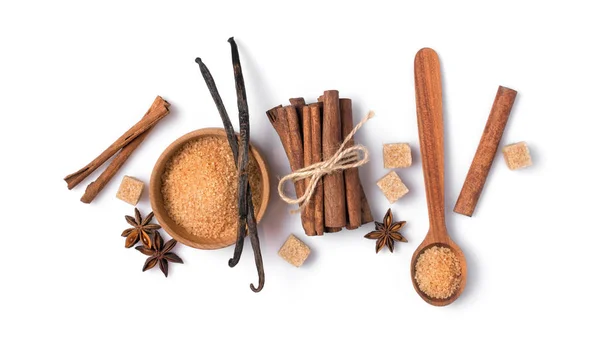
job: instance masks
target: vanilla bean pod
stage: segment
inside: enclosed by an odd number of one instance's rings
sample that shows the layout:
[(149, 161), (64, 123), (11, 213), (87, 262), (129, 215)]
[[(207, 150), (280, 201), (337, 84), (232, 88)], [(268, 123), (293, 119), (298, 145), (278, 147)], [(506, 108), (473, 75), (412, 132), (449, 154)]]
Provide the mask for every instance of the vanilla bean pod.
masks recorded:
[[(247, 227), (254, 253), (255, 261), (259, 276), (259, 286), (249, 285), (254, 292), (260, 292), (264, 286), (265, 277), (263, 263), (261, 254), (251, 190), (248, 181), (247, 173), (249, 142), (249, 116), (245, 89), (237, 47), (232, 37), (227, 41), (231, 43), (232, 53), (232, 57), (236, 87), (236, 92), (238, 99), (238, 109), (240, 113), (240, 136), (242, 156), (239, 155), (238, 139), (235, 135), (233, 127), (219, 94), (215, 83), (208, 69), (200, 58), (196, 58), (196, 63), (198, 63), (202, 74), (223, 122), (229, 144), (233, 153), (235, 165), (238, 169), (238, 175), (245, 175), (245, 183), (239, 179), (238, 184), (238, 192), (246, 191), (244, 193), (239, 193), (239, 220), (245, 219), (238, 222), (239, 225), (235, 249), (233, 258), (229, 260), (230, 267), (234, 267), (239, 261), (243, 249), (244, 239)], [(245, 166), (243, 155), (245, 152)], [(241, 188), (246, 185), (245, 191)]]
[[(248, 181), (248, 158), (250, 133), (249, 122), (249, 114), (245, 86), (237, 45), (232, 37), (227, 41), (231, 44), (232, 59), (238, 104), (240, 127), (240, 139), (241, 143), (240, 148), (241, 152), (238, 156), (238, 190), (241, 196), (243, 192), (244, 198), (248, 199), (246, 194)], [(259, 284), (257, 288), (251, 283), (250, 288), (255, 292), (261, 291), (264, 286), (265, 276), (257, 229), (257, 224), (253, 221), (247, 221), (248, 229), (251, 243), (254, 253), (255, 261), (259, 277)], [(243, 202), (240, 196), (240, 217), (246, 219), (248, 213), (247, 202)]]
[[(213, 78), (207, 66), (202, 62), (201, 58), (196, 58), (196, 62), (199, 66), (204, 79), (216, 105), (223, 123), (227, 138), (233, 154), (234, 162), (236, 169), (238, 166), (238, 140), (236, 136), (230, 119), (221, 98)], [(238, 222), (238, 226), (236, 242), (233, 256), (228, 263), (230, 267), (234, 267), (239, 261), (243, 250), (245, 233), (246, 233), (246, 224)], [(249, 185), (247, 188), (247, 195), (248, 203), (252, 204), (252, 195)]]

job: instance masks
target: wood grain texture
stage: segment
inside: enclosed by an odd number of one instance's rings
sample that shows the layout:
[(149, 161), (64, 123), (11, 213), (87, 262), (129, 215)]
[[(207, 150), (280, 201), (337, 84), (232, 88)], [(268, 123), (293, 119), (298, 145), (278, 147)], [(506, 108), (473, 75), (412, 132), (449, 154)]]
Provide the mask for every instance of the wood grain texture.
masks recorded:
[[(411, 262), (411, 278), (415, 289), (422, 299), (428, 303), (437, 306), (444, 306), (450, 304), (458, 298), (464, 289), (467, 277), (467, 265), (463, 252), (451, 239), (448, 235), (445, 222), (444, 183), (444, 143), (442, 95), (441, 77), (439, 60), (435, 51), (429, 48), (423, 48), (416, 54), (414, 68), (417, 115), (420, 145), (430, 225), (428, 233), (423, 241), (413, 254)], [(448, 299), (436, 299), (428, 296), (420, 290), (415, 279), (415, 266), (418, 258), (422, 252), (433, 246), (449, 247), (459, 260), (461, 267), (461, 281), (458, 289)]]
[(477, 149), (454, 209), (454, 212), (468, 216), (472, 216), (479, 200), (494, 159), (517, 94), (515, 90), (501, 86), (499, 86), (497, 93), (486, 124)]
[[(348, 216), (348, 222), (346, 226), (347, 229), (357, 229), (362, 225), (361, 212), (361, 187), (358, 168), (351, 168), (345, 170), (343, 173), (344, 177), (346, 200), (346, 205)], [(352, 103), (351, 99), (343, 98), (339, 100), (342, 129), (342, 139), (345, 139), (351, 132), (354, 127), (352, 112)], [(346, 148), (354, 146), (354, 140), (353, 138), (347, 143)]]
[(439, 60), (436, 53), (430, 49), (425, 49), (420, 51), (415, 59), (415, 83), (420, 147), (425, 184), (430, 223), (442, 237), (446, 237), (445, 218), (444, 171), (444, 152), (442, 102), (442, 92)]
[[(323, 161), (331, 158), (339, 148), (341, 144), (341, 134), (342, 136), (339, 101), (339, 92), (336, 90), (329, 90), (324, 92), (323, 99), (323, 116), (322, 137)], [(343, 172), (337, 172), (324, 176), (324, 199), (325, 221), (325, 227), (337, 228), (346, 226), (346, 202)]]

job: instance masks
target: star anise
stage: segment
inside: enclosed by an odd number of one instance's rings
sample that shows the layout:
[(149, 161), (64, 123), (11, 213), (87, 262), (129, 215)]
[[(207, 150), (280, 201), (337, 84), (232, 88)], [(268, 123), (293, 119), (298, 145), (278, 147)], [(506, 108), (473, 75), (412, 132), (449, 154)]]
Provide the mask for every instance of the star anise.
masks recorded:
[(157, 224), (150, 224), (150, 222), (154, 216), (152, 211), (143, 221), (139, 210), (135, 207), (135, 218), (131, 216), (127, 215), (125, 217), (126, 221), (135, 228), (129, 228), (123, 231), (121, 235), (122, 237), (126, 237), (125, 246), (126, 248), (130, 248), (136, 244), (137, 242), (141, 240), (144, 246), (151, 249), (152, 243), (152, 236), (155, 234), (156, 230), (162, 228)]
[(150, 256), (144, 264), (143, 271), (154, 268), (158, 263), (160, 269), (167, 278), (168, 274), (168, 262), (179, 263), (183, 263), (182, 259), (174, 253), (170, 252), (178, 242), (174, 239), (172, 239), (163, 244), (163, 240), (159, 232), (155, 232), (153, 237), (152, 248), (148, 248), (143, 246), (134, 247), (139, 251), (146, 255)]
[(408, 242), (399, 232), (400, 230), (406, 223), (405, 221), (393, 222), (393, 217), (390, 209), (389, 208), (384, 217), (383, 223), (375, 221), (376, 230), (369, 233), (365, 235), (365, 238), (372, 239), (377, 239), (376, 246), (376, 253), (378, 253), (383, 247), (387, 245), (388, 249), (393, 253), (394, 247), (394, 241)]

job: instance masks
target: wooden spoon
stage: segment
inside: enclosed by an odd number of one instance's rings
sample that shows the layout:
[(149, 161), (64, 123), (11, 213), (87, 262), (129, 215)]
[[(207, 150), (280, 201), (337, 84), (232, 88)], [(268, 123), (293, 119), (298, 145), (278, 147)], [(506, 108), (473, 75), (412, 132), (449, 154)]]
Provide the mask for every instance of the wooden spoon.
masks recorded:
[[(458, 298), (464, 289), (467, 276), (467, 266), (465, 258), (460, 248), (452, 241), (448, 235), (445, 222), (444, 175), (444, 152), (441, 79), (439, 60), (435, 51), (429, 48), (423, 48), (416, 55), (414, 64), (415, 74), (415, 83), (417, 114), (421, 154), (430, 224), (430, 228), (424, 240), (413, 255), (411, 263), (411, 276), (414, 288), (423, 299), (430, 304), (437, 306), (444, 306), (450, 304)], [(461, 279), (458, 287), (450, 297), (443, 299), (433, 298), (421, 291), (415, 279), (415, 266), (420, 254), (433, 246), (447, 247), (455, 254), (460, 263), (461, 269)]]

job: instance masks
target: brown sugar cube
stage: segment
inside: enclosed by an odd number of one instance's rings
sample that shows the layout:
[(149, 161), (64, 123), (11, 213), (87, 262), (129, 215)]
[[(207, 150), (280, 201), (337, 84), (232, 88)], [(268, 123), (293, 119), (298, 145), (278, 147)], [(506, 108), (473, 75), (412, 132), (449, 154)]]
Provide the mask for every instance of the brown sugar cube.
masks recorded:
[(278, 253), (282, 258), (291, 264), (297, 267), (300, 267), (308, 257), (310, 254), (310, 248), (304, 243), (291, 233), (286, 241), (280, 249)]
[(409, 192), (409, 191), (395, 171), (391, 171), (377, 182), (377, 186), (381, 189), (385, 196), (389, 200), (390, 204), (395, 202)]
[(502, 151), (504, 156), (505, 161), (510, 170), (514, 170), (527, 167), (532, 165), (532, 161), (530, 155), (526, 142), (520, 142), (505, 146)]
[(384, 168), (404, 168), (412, 166), (412, 158), (411, 151), (410, 147), (408, 143), (396, 143), (394, 144), (384, 144), (383, 148)]
[(141, 196), (144, 186), (143, 182), (135, 178), (128, 176), (124, 176), (123, 178), (116, 196), (120, 199), (130, 204), (135, 206), (138, 202)]

